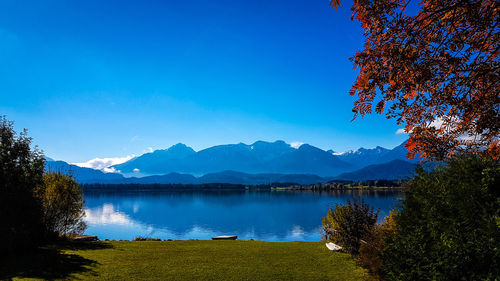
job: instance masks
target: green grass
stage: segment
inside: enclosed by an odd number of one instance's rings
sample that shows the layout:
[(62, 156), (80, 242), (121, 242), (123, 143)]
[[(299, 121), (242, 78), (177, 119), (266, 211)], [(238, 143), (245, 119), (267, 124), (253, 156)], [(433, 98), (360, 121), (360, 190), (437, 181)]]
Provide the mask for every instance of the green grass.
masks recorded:
[(365, 280), (369, 279), (365, 270), (355, 265), (354, 260), (347, 254), (329, 251), (322, 242), (285, 242), (279, 243), (254, 241), (112, 241), (108, 242), (63, 243), (47, 247), (34, 254), (14, 258), (9, 260), (0, 267), (0, 279), (5, 278), (77, 279), (84, 280), (121, 280), (125, 279), (146, 280)]

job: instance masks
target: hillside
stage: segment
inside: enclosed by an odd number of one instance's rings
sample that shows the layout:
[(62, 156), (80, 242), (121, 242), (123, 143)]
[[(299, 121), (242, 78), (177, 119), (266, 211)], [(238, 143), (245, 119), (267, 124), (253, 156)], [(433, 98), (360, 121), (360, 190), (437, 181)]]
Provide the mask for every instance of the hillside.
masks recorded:
[(401, 160), (394, 160), (387, 163), (381, 164), (371, 165), (352, 172), (342, 174), (334, 178), (336, 179), (357, 181), (372, 180), (378, 180), (382, 179), (389, 180), (401, 180), (406, 178), (413, 174), (416, 164), (407, 161)]

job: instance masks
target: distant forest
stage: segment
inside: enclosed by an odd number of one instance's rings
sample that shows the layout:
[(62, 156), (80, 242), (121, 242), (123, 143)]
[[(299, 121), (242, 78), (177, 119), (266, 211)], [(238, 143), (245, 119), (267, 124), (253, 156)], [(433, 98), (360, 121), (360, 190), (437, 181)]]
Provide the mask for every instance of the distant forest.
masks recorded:
[(404, 182), (393, 180), (381, 180), (353, 181), (338, 180), (325, 183), (321, 183), (309, 185), (301, 185), (294, 183), (276, 183), (257, 185), (248, 185), (224, 183), (194, 184), (82, 184), (81, 186), (84, 191), (93, 191), (110, 190), (117, 191), (158, 190), (187, 190), (185, 191), (194, 190), (331, 190), (354, 189), (397, 189), (402, 187)]

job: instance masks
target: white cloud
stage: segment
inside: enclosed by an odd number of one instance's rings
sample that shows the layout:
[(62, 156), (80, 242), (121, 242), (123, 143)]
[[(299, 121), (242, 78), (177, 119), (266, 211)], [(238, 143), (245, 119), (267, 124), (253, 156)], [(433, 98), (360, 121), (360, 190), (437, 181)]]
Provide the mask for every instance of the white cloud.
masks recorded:
[(297, 149), (302, 145), (305, 143), (301, 142), (291, 142), (290, 145), (292, 147), (296, 149)]
[(293, 228), (290, 232), (290, 233), (293, 238), (298, 238), (304, 236), (305, 232), (301, 226), (296, 225), (295, 224)]
[(70, 163), (72, 164), (80, 167), (89, 168), (100, 170), (108, 173), (112, 172), (113, 173), (119, 172), (114, 168), (110, 168), (110, 165), (111, 166), (123, 163), (135, 157), (135, 155), (131, 154), (133, 155), (128, 155), (124, 157), (106, 158), (95, 158), (90, 160), (86, 162), (78, 163)]
[(101, 170), (104, 171), (106, 173), (120, 173), (120, 170), (117, 170), (113, 167), (106, 167)]
[(396, 133), (397, 134), (406, 134), (406, 131), (405, 133), (404, 128), (401, 128), (397, 130)]
[[(444, 126), (451, 127), (455, 126), (456, 120), (456, 118), (452, 118), (447, 122), (445, 124), (444, 119), (445, 118), (440, 118), (438, 117), (430, 123), (429, 124), (428, 126), (431, 127), (435, 127), (433, 128), (439, 129)], [(405, 134), (408, 132), (405, 132), (404, 128), (401, 128), (396, 131), (396, 134)]]
[[(442, 118), (437, 118), (431, 122), (430, 122), (428, 126), (430, 127), (434, 127), (436, 129), (440, 129), (444, 127), (445, 131), (447, 129), (454, 129), (460, 119), (455, 118), (457, 117), (446, 118), (446, 116)], [(464, 133), (459, 136), (458, 139), (463, 140), (474, 140), (477, 136)], [(396, 134), (406, 134), (406, 133), (403, 128), (401, 128), (396, 131)]]
[[(430, 123), (430, 127), (435, 127), (436, 129), (440, 129), (443, 125), (444, 121), (443, 118), (438, 118), (436, 119)], [(451, 119), (451, 120), (447, 122), (447, 125), (450, 126), (454, 126), (454, 122), (457, 120), (454, 118)]]

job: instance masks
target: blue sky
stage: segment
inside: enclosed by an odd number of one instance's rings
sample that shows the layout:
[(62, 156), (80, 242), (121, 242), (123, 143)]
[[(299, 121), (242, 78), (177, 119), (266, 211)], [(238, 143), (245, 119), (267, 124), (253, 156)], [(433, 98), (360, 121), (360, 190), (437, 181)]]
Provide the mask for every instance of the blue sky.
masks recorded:
[(0, 3), (0, 112), (15, 122), (16, 130), (27, 128), (34, 141), (48, 156), (72, 162), (79, 162), (98, 157), (114, 157), (140, 154), (151, 149), (160, 149), (181, 142), (199, 150), (213, 145), (238, 142), (251, 143), (257, 140), (301, 142), (336, 151), (377, 146), (393, 147), (405, 140), (405, 135), (395, 133), (398, 128), (393, 120), (387, 120), (381, 115), (373, 115), (351, 122), (353, 98), (348, 93), (357, 73), (349, 59), (363, 44), (363, 34), (358, 22), (350, 20), (351, 2), (343, 1), (343, 6), (336, 12), (329, 7), (329, 1), (233, 1), (99, 1), (39, 1), (5, 0)]

